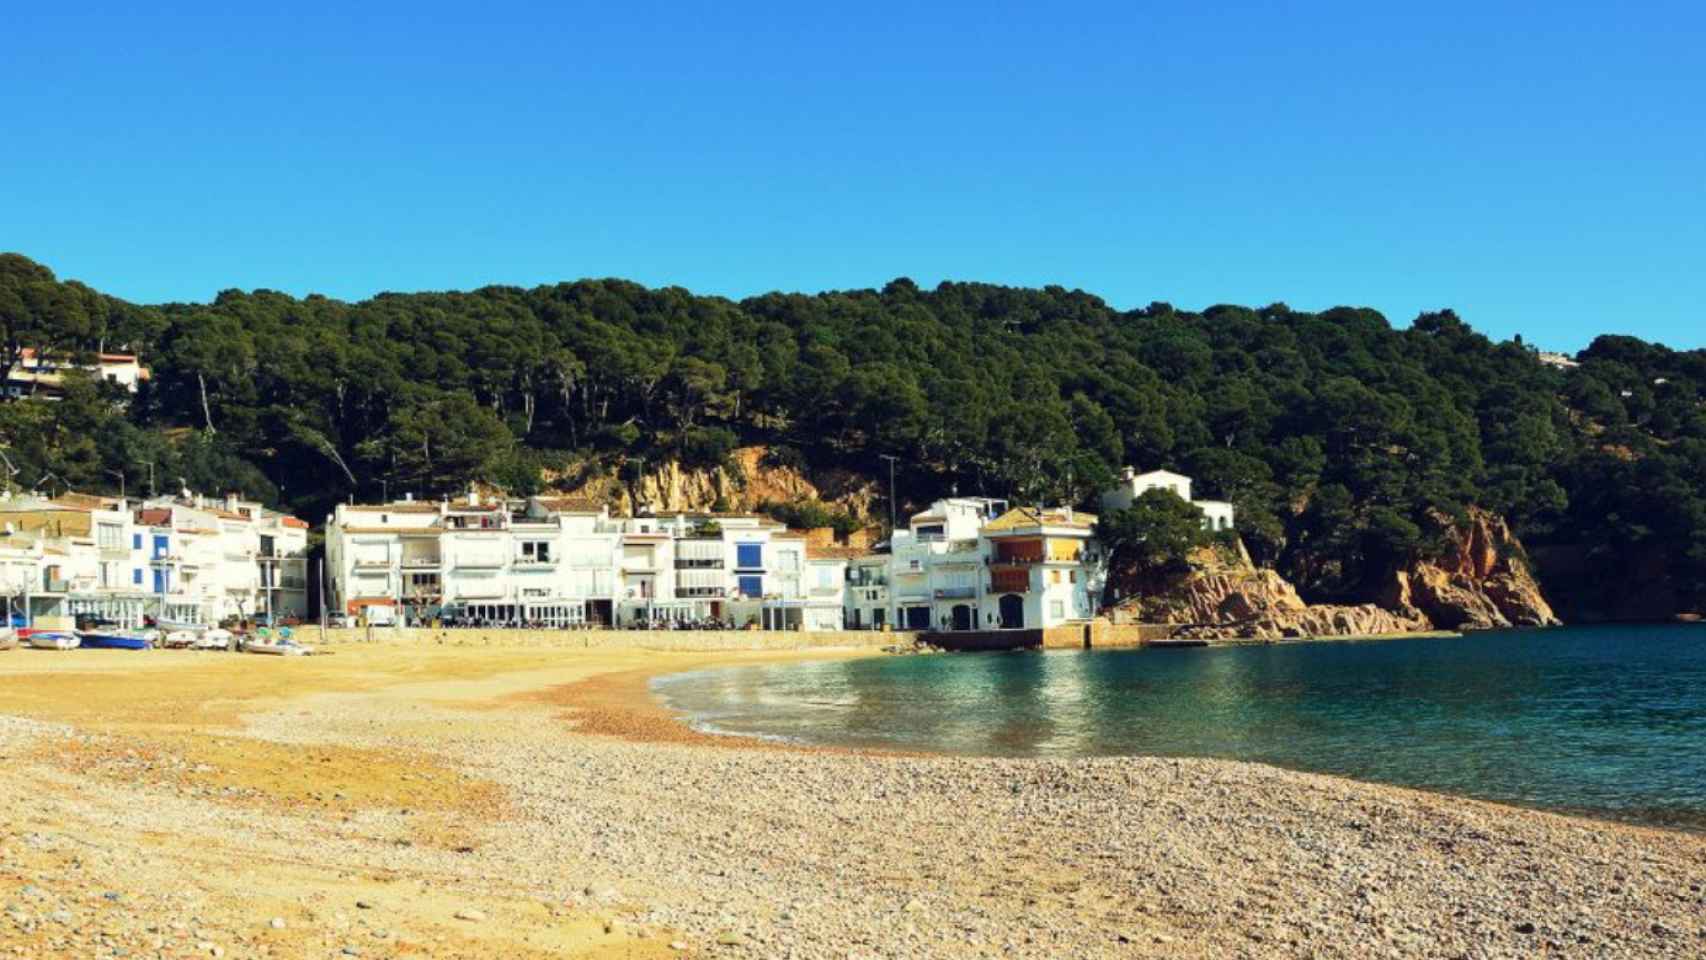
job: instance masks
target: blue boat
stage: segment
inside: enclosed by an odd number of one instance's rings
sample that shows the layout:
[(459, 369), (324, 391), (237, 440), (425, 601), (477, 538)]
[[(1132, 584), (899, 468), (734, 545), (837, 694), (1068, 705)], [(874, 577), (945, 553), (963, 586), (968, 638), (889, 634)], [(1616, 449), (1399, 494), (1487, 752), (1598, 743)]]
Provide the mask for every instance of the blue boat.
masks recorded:
[(150, 647), (149, 640), (144, 637), (121, 631), (109, 632), (83, 631), (78, 633), (81, 647), (85, 649), (113, 649), (144, 650)]

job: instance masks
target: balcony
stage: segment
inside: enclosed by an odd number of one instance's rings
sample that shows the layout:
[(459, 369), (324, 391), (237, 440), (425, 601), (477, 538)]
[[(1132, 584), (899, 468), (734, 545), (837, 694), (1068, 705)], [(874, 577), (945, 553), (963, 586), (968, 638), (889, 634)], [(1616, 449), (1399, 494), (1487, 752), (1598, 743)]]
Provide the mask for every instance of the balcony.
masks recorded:
[(356, 569), (389, 569), (391, 565), (389, 558), (383, 559), (358, 559), (353, 562), (352, 566)]
[(482, 556), (472, 556), (470, 557), (457, 557), (454, 562), (454, 566), (458, 569), (501, 569), (507, 564), (502, 557)]
[(935, 598), (939, 600), (952, 599), (968, 599), (976, 596), (976, 588), (972, 586), (938, 587), (934, 592)]
[(413, 569), (436, 569), (442, 566), (442, 557), (435, 555), (430, 556), (422, 555), (406, 556), (401, 560), (401, 567), (406, 570)]
[(719, 599), (726, 596), (726, 588), (719, 586), (695, 587), (686, 587), (678, 586), (675, 591), (677, 599)]
[(512, 566), (517, 569), (545, 569), (554, 568), (559, 565), (559, 561), (549, 557), (531, 557), (523, 556), (512, 559)]

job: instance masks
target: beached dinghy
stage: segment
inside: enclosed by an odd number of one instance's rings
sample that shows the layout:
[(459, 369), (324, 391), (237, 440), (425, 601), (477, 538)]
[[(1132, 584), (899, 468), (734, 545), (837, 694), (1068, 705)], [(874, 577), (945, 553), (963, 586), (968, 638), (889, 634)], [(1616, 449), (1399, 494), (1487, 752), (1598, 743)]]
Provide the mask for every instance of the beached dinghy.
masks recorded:
[(234, 649), (235, 638), (231, 632), (221, 628), (213, 628), (204, 630), (197, 634), (191, 646), (194, 650), (229, 650)]
[(25, 641), (33, 648), (49, 650), (69, 650), (76, 649), (80, 644), (80, 638), (74, 633), (63, 631), (37, 630), (29, 633)]
[(242, 645), (244, 652), (267, 655), (288, 656), (303, 656), (313, 654), (313, 649), (295, 642), (288, 629), (282, 629), (275, 635), (263, 630), (255, 637), (245, 641)]
[(148, 650), (151, 645), (149, 638), (137, 632), (118, 630), (98, 630), (80, 632), (80, 646), (86, 649), (105, 649)]
[(173, 630), (164, 633), (159, 643), (160, 646), (166, 649), (188, 649), (193, 647), (198, 639), (198, 633), (188, 630)]

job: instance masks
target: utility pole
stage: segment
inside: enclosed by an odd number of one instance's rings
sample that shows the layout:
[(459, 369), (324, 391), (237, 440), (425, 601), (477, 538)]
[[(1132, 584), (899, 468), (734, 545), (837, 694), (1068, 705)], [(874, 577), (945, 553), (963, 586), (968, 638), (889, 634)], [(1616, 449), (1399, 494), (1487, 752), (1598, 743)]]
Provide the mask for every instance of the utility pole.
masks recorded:
[(106, 470), (108, 475), (116, 476), (120, 480), (121, 496), (121, 501), (128, 502), (126, 494), (126, 480), (125, 475), (122, 471), (114, 470)]
[(897, 513), (895, 471), (898, 457), (882, 453), (881, 458), (888, 461), (890, 469), (890, 494), (889, 498), (890, 516), (888, 579), (889, 583), (888, 596), (888, 614), (891, 630), (900, 630), (902, 626), (899, 622), (899, 606), (894, 585), (894, 574), (897, 568), (894, 556), (894, 538), (897, 526)]
[(137, 465), (148, 466), (148, 480), (149, 498), (156, 496), (155, 481), (155, 464), (151, 461), (138, 461)]
[(891, 547), (894, 533), (897, 527), (897, 511), (895, 473), (898, 457), (894, 455), (882, 454), (881, 459), (888, 461), (890, 469), (890, 493), (889, 502), (891, 518), (890, 533)]

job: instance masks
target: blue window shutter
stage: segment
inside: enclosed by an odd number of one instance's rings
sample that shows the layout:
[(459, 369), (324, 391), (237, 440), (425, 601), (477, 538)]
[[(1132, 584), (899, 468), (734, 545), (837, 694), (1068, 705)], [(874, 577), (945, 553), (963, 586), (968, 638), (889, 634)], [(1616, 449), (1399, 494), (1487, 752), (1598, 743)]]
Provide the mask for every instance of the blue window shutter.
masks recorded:
[(737, 566), (748, 569), (761, 568), (763, 564), (762, 557), (762, 544), (756, 543), (742, 543), (737, 545)]
[(142, 570), (136, 567), (133, 571), (133, 585), (141, 585), (143, 581)]
[(142, 543), (143, 541), (142, 534), (138, 533), (133, 533), (133, 550), (138, 550), (142, 549)]
[(738, 578), (739, 590), (743, 595), (750, 597), (757, 597), (763, 594), (763, 578), (758, 576), (743, 576)]

